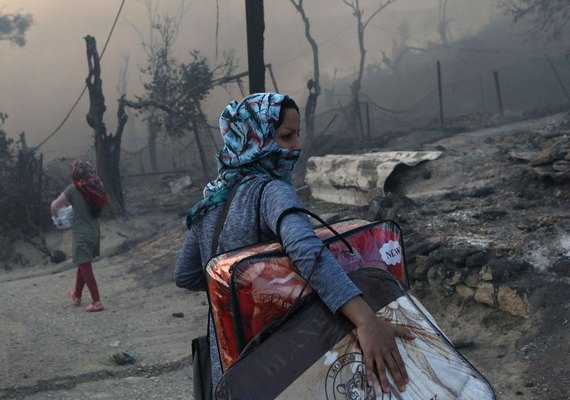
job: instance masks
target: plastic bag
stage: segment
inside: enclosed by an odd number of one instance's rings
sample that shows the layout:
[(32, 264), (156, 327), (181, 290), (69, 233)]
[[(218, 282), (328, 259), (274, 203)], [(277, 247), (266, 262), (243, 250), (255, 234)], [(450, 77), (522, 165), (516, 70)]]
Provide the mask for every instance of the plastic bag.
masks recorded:
[(73, 223), (73, 209), (71, 205), (70, 206), (64, 207), (58, 210), (57, 215), (55, 218), (52, 217), (53, 222), (57, 229), (67, 229), (71, 227)]

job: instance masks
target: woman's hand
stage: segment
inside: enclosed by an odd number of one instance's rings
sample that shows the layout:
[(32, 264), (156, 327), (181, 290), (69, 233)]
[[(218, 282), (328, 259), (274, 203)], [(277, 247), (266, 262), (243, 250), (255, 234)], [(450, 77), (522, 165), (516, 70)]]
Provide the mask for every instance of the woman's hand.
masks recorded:
[(391, 392), (386, 372), (390, 372), (400, 392), (404, 391), (409, 381), (406, 369), (395, 340), (396, 336), (408, 340), (416, 338), (408, 328), (395, 325), (387, 321), (378, 318), (372, 310), (361, 297), (355, 297), (341, 307), (341, 312), (355, 324), (359, 343), (363, 352), (366, 374), (369, 385), (373, 383), (373, 374), (376, 373), (384, 392)]

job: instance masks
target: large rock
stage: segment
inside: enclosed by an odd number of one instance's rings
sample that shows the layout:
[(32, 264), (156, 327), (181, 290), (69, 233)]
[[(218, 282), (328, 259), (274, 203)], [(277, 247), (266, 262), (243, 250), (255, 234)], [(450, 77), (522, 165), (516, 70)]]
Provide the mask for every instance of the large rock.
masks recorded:
[(478, 288), (475, 293), (474, 298), (477, 302), (488, 305), (492, 307), (497, 307), (497, 291), (492, 283), (482, 282)]
[(498, 288), (497, 295), (498, 304), (500, 309), (518, 317), (527, 317), (529, 308), (527, 291), (505, 285)]
[(351, 155), (328, 155), (320, 157), (311, 157), (307, 162), (305, 181), (310, 186), (312, 197), (331, 203), (361, 206), (369, 205), (374, 198), (384, 195), (384, 184), (397, 165), (402, 164), (415, 167), (419, 162), (437, 159), (442, 153), (438, 151), (394, 151), (392, 152), (381, 152)]

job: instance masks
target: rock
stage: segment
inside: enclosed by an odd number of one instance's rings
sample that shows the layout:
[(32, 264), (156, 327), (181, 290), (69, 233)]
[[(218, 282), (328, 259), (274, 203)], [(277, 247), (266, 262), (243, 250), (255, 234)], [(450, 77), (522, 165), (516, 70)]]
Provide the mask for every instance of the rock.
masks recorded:
[(459, 284), (455, 286), (455, 290), (458, 295), (465, 299), (470, 299), (474, 298), (475, 293), (475, 289), (474, 289), (463, 284)]
[(562, 159), (564, 156), (563, 149), (565, 144), (568, 143), (568, 139), (564, 138), (560, 138), (550, 145), (551, 146), (546, 147), (531, 160), (530, 164), (532, 167), (543, 166), (541, 165), (551, 164), (556, 161)]
[(493, 284), (487, 282), (483, 282), (476, 291), (474, 297), (475, 301), (484, 304), (488, 305), (492, 307), (497, 307), (497, 297), (496, 290)]
[(50, 261), (54, 263), (60, 263), (66, 260), (66, 253), (61, 250), (56, 250), (50, 253)]
[(429, 269), (431, 265), (429, 261), (429, 257), (421, 255), (417, 255), (415, 258), (415, 267), (413, 271), (413, 278), (417, 280), (421, 280), (425, 281), (427, 278), (427, 274)]
[(512, 315), (520, 317), (527, 317), (529, 305), (528, 300), (528, 295), (526, 291), (522, 289), (518, 290), (514, 288), (506, 286), (500, 286), (498, 289), (497, 297), (499, 308), (500, 309), (509, 313)]
[(411, 257), (419, 255), (428, 255), (432, 251), (440, 247), (441, 245), (441, 240), (437, 238), (433, 237), (424, 238), (420, 237), (418, 238), (413, 238), (412, 244), (406, 246), (406, 256)]
[(556, 172), (566, 172), (570, 171), (570, 162), (565, 160), (557, 160), (559, 161), (555, 161), (552, 165), (552, 169)]
[[(449, 269), (458, 269), (464, 267), (465, 265), (466, 258), (472, 254), (477, 251), (475, 247), (467, 246), (463, 247), (441, 248), (434, 251), (430, 253), (430, 257), (434, 263), (437, 262), (445, 264)], [(448, 276), (449, 278), (452, 274)]]
[(481, 269), (481, 279), (485, 281), (492, 281), (496, 283), (500, 282), (504, 280), (518, 276), (522, 273), (530, 268), (530, 264), (523, 261), (494, 259)]
[(491, 256), (485, 252), (481, 251), (478, 251), (468, 256), (465, 261), (465, 266), (469, 268), (478, 267), (480, 267), (486, 264), (489, 260)]
[(438, 286), (441, 284), (441, 280), (442, 280), (440, 271), (441, 267), (440, 265), (434, 265), (429, 268), (429, 269), (427, 273), (427, 280), (430, 286)]
[(471, 270), (471, 272), (465, 278), (463, 283), (467, 286), (471, 288), (478, 288), (481, 281), (481, 279), (479, 271), (475, 272), (474, 271), (476, 270)]
[(480, 271), (480, 276), (481, 280), (486, 281), (493, 281), (493, 276), (489, 267), (488, 266), (484, 266)]
[(176, 312), (171, 314), (173, 315), (172, 316), (176, 318), (182, 318), (184, 317), (184, 313), (182, 312)]
[(450, 278), (448, 283), (451, 285), (455, 285), (463, 283), (468, 273), (468, 271), (465, 267), (460, 269), (456, 270), (451, 278)]
[(542, 180), (550, 180), (559, 183), (566, 181), (570, 179), (570, 170), (558, 171), (553, 169), (552, 165), (545, 166), (539, 166), (530, 168), (530, 171), (537, 177)]
[(113, 360), (119, 365), (123, 365), (135, 363), (136, 362), (136, 358), (133, 352), (122, 352), (116, 353), (112, 355)]

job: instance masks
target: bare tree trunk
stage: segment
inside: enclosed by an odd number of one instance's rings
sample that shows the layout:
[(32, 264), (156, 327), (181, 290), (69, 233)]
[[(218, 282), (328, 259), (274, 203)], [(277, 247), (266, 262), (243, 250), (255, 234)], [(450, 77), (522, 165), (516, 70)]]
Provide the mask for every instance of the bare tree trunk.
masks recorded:
[(120, 158), (122, 133), (128, 117), (125, 112), (124, 95), (119, 101), (119, 107), (117, 112), (118, 126), (115, 135), (108, 134), (103, 118), (106, 109), (102, 86), (100, 60), (96, 45), (96, 39), (89, 35), (85, 37), (89, 72), (86, 82), (89, 94), (90, 106), (86, 118), (88, 125), (94, 130), (97, 170), (104, 184), (108, 195), (111, 211), (114, 216), (126, 216), (119, 166)]
[(447, 17), (447, 10), (448, 0), (439, 0), (438, 9), (439, 10), (438, 14), (438, 31), (442, 44), (448, 45), (449, 41), (449, 23), (451, 22)]
[(157, 157), (156, 144), (160, 128), (160, 124), (154, 115), (150, 115), (147, 119), (147, 129), (148, 133), (147, 144), (149, 152), (149, 157), (151, 168), (153, 172), (158, 172), (158, 164)]
[(201, 140), (198, 124), (195, 118), (192, 121), (192, 128), (194, 132), (198, 149), (199, 154), (202, 167), (202, 177), (203, 179), (202, 184), (206, 184), (209, 180), (208, 171), (209, 171), (208, 158), (205, 152), (204, 146)]
[[(124, 62), (123, 68), (120, 68), (117, 87), (117, 91), (119, 96), (127, 95), (128, 77), (128, 68), (130, 57), (129, 53), (123, 56)], [(129, 118), (125, 127), (126, 131), (125, 134), (125, 138), (127, 142), (136, 140), (138, 136), (135, 127), (134, 120), (130, 120), (130, 113), (128, 108), (126, 108), (125, 112)]]
[(364, 136), (361, 113), (360, 112), (360, 102), (359, 98), (366, 55), (366, 51), (364, 41), (365, 29), (372, 19), (385, 8), (397, 0), (383, 0), (365, 21), (363, 19), (363, 11), (358, 0), (341, 0), (351, 8), (357, 21), (357, 31), (359, 48), (360, 52), (359, 65), (357, 77), (353, 82), (351, 86), (351, 90), (353, 106), (353, 111), (350, 115), (350, 124), (354, 130), (356, 127), (356, 122), (359, 121), (359, 129), (361, 136)]
[(300, 14), (305, 26), (305, 34), (306, 38), (310, 44), (313, 52), (313, 79), (310, 79), (307, 83), (307, 87), (309, 91), (305, 111), (305, 121), (308, 141), (311, 141), (315, 135), (314, 120), (319, 96), (321, 91), (320, 82), (320, 77), (318, 51), (318, 46), (310, 32), (310, 22), (303, 8), (303, 0), (290, 0), (293, 5)]

